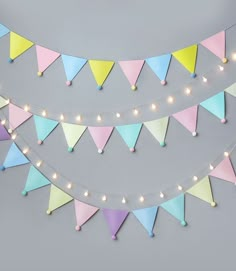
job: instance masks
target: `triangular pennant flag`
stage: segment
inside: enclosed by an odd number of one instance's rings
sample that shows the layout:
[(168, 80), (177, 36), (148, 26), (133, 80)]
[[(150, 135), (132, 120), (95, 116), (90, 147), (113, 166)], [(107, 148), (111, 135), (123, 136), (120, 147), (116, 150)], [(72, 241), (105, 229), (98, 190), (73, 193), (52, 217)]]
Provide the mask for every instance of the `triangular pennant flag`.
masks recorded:
[(85, 59), (77, 57), (66, 55), (62, 55), (62, 59), (67, 80), (66, 84), (69, 86), (72, 84), (72, 81), (75, 77), (80, 71), (86, 63), (87, 61), (87, 59)]
[(98, 90), (101, 90), (104, 83), (107, 78), (113, 67), (115, 62), (113, 61), (95, 60), (88, 60), (89, 64), (94, 77), (96, 81), (98, 86), (97, 87)]
[(167, 129), (168, 127), (169, 117), (165, 117), (163, 118), (151, 121), (145, 122), (143, 123), (150, 132), (156, 139), (160, 144), (160, 146), (164, 147), (166, 145), (165, 140)]
[(224, 90), (226, 92), (235, 97), (236, 97), (236, 83), (233, 84)]
[(216, 205), (213, 198), (211, 186), (210, 181), (208, 176), (206, 176), (196, 184), (186, 191), (187, 193), (192, 195), (206, 202), (210, 203), (212, 207), (215, 207)]
[(104, 216), (109, 228), (112, 235), (112, 239), (115, 240), (117, 239), (116, 235), (127, 217), (129, 213), (128, 211), (124, 210), (118, 210), (106, 209), (101, 210), (103, 211)]
[(11, 139), (11, 137), (4, 126), (0, 123), (0, 141), (7, 140)]
[(176, 120), (182, 124), (185, 128), (191, 132), (193, 136), (196, 136), (197, 134), (196, 129), (197, 123), (198, 107), (197, 105), (192, 107), (191, 107), (176, 113), (172, 115)]
[(221, 59), (223, 63), (227, 63), (228, 60), (227, 59), (225, 56), (225, 48), (226, 42), (225, 31), (222, 31), (202, 41), (201, 44), (202, 45), (214, 54)]
[(197, 54), (198, 47), (195, 43), (195, 45), (190, 46), (174, 52), (172, 54), (191, 74), (192, 78), (196, 77), (195, 70)]
[(68, 151), (71, 152), (72, 152), (74, 147), (83, 134), (87, 127), (82, 125), (72, 124), (67, 123), (63, 123), (61, 124), (63, 129), (68, 146)]
[(223, 161), (218, 164), (210, 173), (209, 175), (226, 181), (231, 182), (236, 184), (236, 179), (235, 172), (232, 165), (229, 157), (226, 157)]
[(0, 38), (4, 36), (10, 32), (9, 29), (4, 26), (5, 25), (0, 24)]
[(137, 88), (136, 83), (143, 67), (145, 61), (143, 60), (132, 60), (128, 61), (119, 61), (119, 64), (122, 70), (129, 82), (132, 90), (136, 90)]
[(182, 194), (178, 196), (161, 204), (162, 209), (163, 208), (173, 216), (177, 219), (180, 220), (182, 226), (186, 226), (187, 224), (185, 220), (185, 198), (184, 194)]
[(114, 128), (115, 127), (107, 127), (109, 126), (101, 127), (93, 127), (89, 126), (88, 129), (98, 149), (98, 153), (103, 153), (103, 150), (106, 144), (109, 139)]
[(154, 236), (153, 229), (155, 222), (157, 214), (158, 208), (159, 207), (153, 206), (155, 207), (146, 208), (135, 210), (134, 209), (133, 213), (139, 221), (147, 231), (150, 237), (152, 237)]
[(15, 105), (10, 103), (9, 106), (9, 126), (10, 132), (18, 127), (30, 118), (32, 115), (31, 113), (26, 111), (19, 107)]
[(134, 152), (135, 150), (135, 146), (141, 130), (142, 126), (142, 124), (140, 123), (136, 124), (133, 124), (120, 126), (116, 126), (116, 128), (119, 133), (129, 148), (131, 152)]
[(9, 62), (13, 62), (14, 58), (15, 59), (22, 54), (27, 50), (33, 46), (34, 44), (34, 43), (17, 34), (13, 32), (10, 32), (10, 55)]
[(166, 85), (166, 78), (170, 63), (172, 54), (167, 54), (163, 55), (154, 57), (148, 58), (145, 60), (146, 62), (150, 67), (156, 75), (161, 81), (162, 86), (163, 85)]
[(53, 185), (51, 185), (50, 194), (49, 202), (49, 206), (47, 212), (48, 216), (49, 215), (56, 209), (59, 208), (64, 205), (68, 203), (73, 200), (73, 197), (72, 197), (60, 189)]
[(39, 171), (33, 166), (31, 166), (29, 171), (26, 183), (23, 192), (22, 190), (22, 195), (26, 196), (27, 195), (29, 191), (35, 190), (42, 187), (49, 185), (51, 182)]
[(225, 96), (223, 91), (219, 93), (200, 103), (201, 106), (203, 107), (211, 113), (220, 119), (221, 119), (221, 122), (224, 123), (226, 122), (225, 115)]
[(34, 119), (36, 130), (36, 131), (38, 138), (38, 143), (40, 146), (43, 142), (56, 127), (58, 125), (58, 121), (53, 120), (45, 118), (40, 116), (34, 115)]
[(29, 161), (17, 146), (14, 142), (13, 142), (8, 152), (4, 162), (0, 169), (2, 170), (6, 170), (4, 169), (8, 168), (25, 164), (29, 163)]
[(9, 100), (6, 99), (1, 96), (0, 97), (0, 108), (2, 108), (9, 104)]
[(36, 46), (36, 50), (38, 65), (38, 76), (42, 76), (44, 71), (58, 58), (60, 57), (60, 53), (58, 53), (47, 48), (37, 45)]
[(99, 209), (99, 208), (87, 204), (77, 200), (74, 200), (75, 207), (75, 211), (77, 224), (75, 228), (78, 232), (79, 231), (81, 230), (81, 226), (85, 224)]

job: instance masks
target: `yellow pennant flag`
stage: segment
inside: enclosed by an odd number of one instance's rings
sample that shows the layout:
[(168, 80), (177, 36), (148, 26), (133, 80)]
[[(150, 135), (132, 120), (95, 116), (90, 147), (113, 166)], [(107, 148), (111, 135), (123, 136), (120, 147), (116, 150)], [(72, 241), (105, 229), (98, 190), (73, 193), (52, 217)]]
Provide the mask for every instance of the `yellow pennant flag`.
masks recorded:
[(7, 105), (9, 104), (9, 100), (6, 99), (1, 96), (0, 97), (0, 108), (2, 108)]
[(98, 85), (97, 87), (99, 91), (100, 90), (101, 90), (103, 85), (105, 81), (112, 69), (114, 65), (114, 62), (112, 61), (94, 60), (88, 60), (89, 64), (94, 77)]
[(187, 193), (196, 197), (211, 204), (212, 207), (214, 207), (216, 206), (216, 202), (215, 204), (212, 193), (210, 181), (208, 176), (206, 176), (195, 185), (186, 191)]
[(53, 185), (51, 185), (50, 196), (49, 202), (49, 206), (47, 212), (48, 216), (49, 215), (56, 209), (64, 205), (73, 200), (73, 198), (69, 195), (55, 186)]
[(34, 45), (34, 43), (17, 34), (13, 32), (10, 32), (10, 57), (9, 62), (13, 62), (12, 61)]
[(165, 139), (168, 126), (169, 118), (170, 117), (165, 117), (163, 118), (151, 121), (145, 122), (144, 123), (145, 126), (156, 139), (160, 144), (160, 146), (164, 147), (166, 145), (165, 143)]
[(82, 125), (72, 124), (66, 123), (62, 123), (62, 126), (64, 133), (68, 146), (68, 151), (71, 152), (72, 152), (74, 147), (83, 134), (87, 127)]
[(192, 77), (194, 77), (196, 76), (195, 71), (196, 60), (197, 56), (197, 51), (198, 47), (197, 45), (193, 45), (191, 46), (190, 46), (174, 52), (172, 54), (186, 69), (190, 72)]

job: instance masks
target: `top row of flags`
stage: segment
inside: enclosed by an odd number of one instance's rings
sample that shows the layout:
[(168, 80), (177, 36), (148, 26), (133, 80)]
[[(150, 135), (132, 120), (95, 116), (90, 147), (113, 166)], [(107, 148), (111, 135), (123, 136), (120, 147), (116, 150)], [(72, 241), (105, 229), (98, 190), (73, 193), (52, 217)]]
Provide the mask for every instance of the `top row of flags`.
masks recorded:
[[(107, 78), (115, 65), (115, 61), (88, 59), (75, 56), (67, 55), (57, 52), (45, 47), (38, 45), (24, 37), (16, 33), (11, 31), (6, 27), (0, 23), (0, 38), (8, 34), (10, 35), (10, 49), (9, 62), (12, 62), (33, 46), (35, 46), (38, 65), (38, 76), (42, 76), (45, 71), (59, 58), (61, 57), (66, 75), (66, 84), (70, 86), (73, 80), (87, 63), (88, 63), (97, 84), (97, 89), (101, 90)], [(132, 60), (118, 61), (118, 64), (123, 72), (129, 83), (132, 90), (137, 90), (137, 82), (140, 74), (145, 63), (147, 64), (159, 79), (162, 85), (166, 85), (167, 81), (166, 79), (171, 61), (173, 56), (191, 75), (194, 79), (196, 76), (195, 70), (198, 51), (198, 43), (176, 51), (162, 55), (139, 60)], [(227, 63), (228, 59), (226, 57), (226, 36), (225, 31), (222, 31), (200, 42), (199, 44), (206, 48), (216, 56), (221, 59), (223, 63)]]

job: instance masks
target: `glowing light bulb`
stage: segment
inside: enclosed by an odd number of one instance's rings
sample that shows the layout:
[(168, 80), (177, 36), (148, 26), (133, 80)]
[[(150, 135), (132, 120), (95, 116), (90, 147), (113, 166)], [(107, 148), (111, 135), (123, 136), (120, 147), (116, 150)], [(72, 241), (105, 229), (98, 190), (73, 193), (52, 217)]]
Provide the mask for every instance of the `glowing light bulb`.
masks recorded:
[(10, 102), (10, 99), (6, 99), (5, 102), (7, 104), (11, 103)]
[(179, 191), (182, 191), (183, 189), (184, 188), (180, 185), (177, 186), (177, 187)]
[(172, 96), (168, 96), (167, 99), (167, 103), (169, 104), (173, 104), (174, 102), (174, 97)]
[(218, 65), (218, 67), (220, 71), (224, 71), (224, 67), (220, 65)]
[(42, 162), (40, 159), (38, 162), (37, 160), (36, 166), (39, 167), (41, 166)]
[(76, 121), (80, 122), (82, 119), (81, 115), (77, 115), (79, 116), (76, 116)]
[(102, 201), (105, 202), (107, 199), (106, 195), (103, 195), (102, 197)]
[(5, 119), (1, 121), (1, 124), (4, 125), (6, 124), (6, 120)]
[(133, 113), (136, 117), (139, 113), (138, 109), (134, 109), (133, 112)]
[(126, 202), (126, 198), (124, 196), (122, 199), (122, 203), (125, 204)]
[(120, 118), (121, 117), (120, 113), (117, 112), (116, 115), (117, 118)]
[(24, 107), (24, 111), (28, 112), (30, 109), (29, 105), (25, 105)]
[(214, 168), (214, 167), (211, 163), (209, 166), (210, 170), (213, 170)]
[(142, 204), (144, 201), (145, 200), (143, 196), (140, 196), (139, 200)]
[(67, 185), (67, 189), (71, 189), (72, 187), (72, 183), (69, 182)]
[(57, 179), (57, 173), (54, 173), (52, 176), (52, 177), (54, 180)]
[(47, 114), (46, 110), (43, 110), (41, 114), (44, 118), (45, 116), (46, 118)]
[(64, 121), (64, 115), (62, 113), (60, 116), (60, 120), (63, 121)]
[(24, 148), (23, 150), (23, 154), (27, 154), (29, 150), (28, 148)]
[(193, 176), (193, 181), (197, 181), (198, 179), (198, 177), (197, 176)]
[(97, 115), (97, 121), (100, 122), (102, 120), (101, 115)]
[(160, 194), (160, 198), (164, 198), (164, 195), (161, 191)]
[(229, 153), (228, 152), (224, 152), (224, 156), (227, 157), (229, 157)]
[(10, 137), (14, 140), (15, 140), (17, 136), (18, 135), (14, 134)]
[(85, 191), (84, 194), (85, 197), (88, 197), (89, 196), (89, 192), (87, 191)]
[(236, 53), (232, 53), (232, 60), (235, 61), (236, 61)]
[(188, 97), (191, 93), (191, 89), (190, 88), (186, 88), (185, 91), (185, 93)]
[(156, 104), (152, 103), (151, 106), (151, 110), (155, 111), (157, 108)]
[(202, 79), (204, 83), (207, 83), (208, 79), (207, 78), (203, 76)]

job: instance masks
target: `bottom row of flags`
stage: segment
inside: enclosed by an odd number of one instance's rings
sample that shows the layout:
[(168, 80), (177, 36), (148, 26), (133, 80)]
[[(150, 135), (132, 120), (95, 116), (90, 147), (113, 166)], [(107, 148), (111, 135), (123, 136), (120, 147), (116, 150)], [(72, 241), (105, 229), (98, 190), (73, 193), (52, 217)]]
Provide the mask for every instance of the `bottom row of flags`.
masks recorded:
[[(22, 195), (26, 196), (31, 191), (45, 186), (50, 185), (50, 194), (47, 214), (50, 214), (57, 209), (72, 201), (74, 201), (76, 219), (76, 230), (80, 230), (83, 225), (99, 211), (103, 211), (102, 212), (106, 221), (112, 237), (115, 240), (121, 227), (129, 215), (133, 214), (145, 229), (150, 237), (154, 236), (153, 230), (158, 212), (158, 208), (162, 208), (178, 220), (179, 220), (182, 226), (186, 226), (188, 224), (185, 220), (185, 195), (188, 194), (196, 197), (204, 201), (209, 203), (212, 207), (216, 206), (212, 193), (211, 184), (209, 176), (215, 177), (236, 184), (236, 175), (229, 156), (226, 156), (210, 173), (210, 174), (198, 181), (189, 189), (186, 192), (164, 202), (158, 206), (154, 206), (133, 210), (132, 211), (111, 209), (104, 208), (100, 209), (99, 208), (75, 199), (73, 197), (57, 187), (35, 167), (31, 164), (28, 175)], [(0, 168), (2, 171), (8, 168), (30, 163), (28, 159), (13, 141), (7, 154), (3, 164)]]

